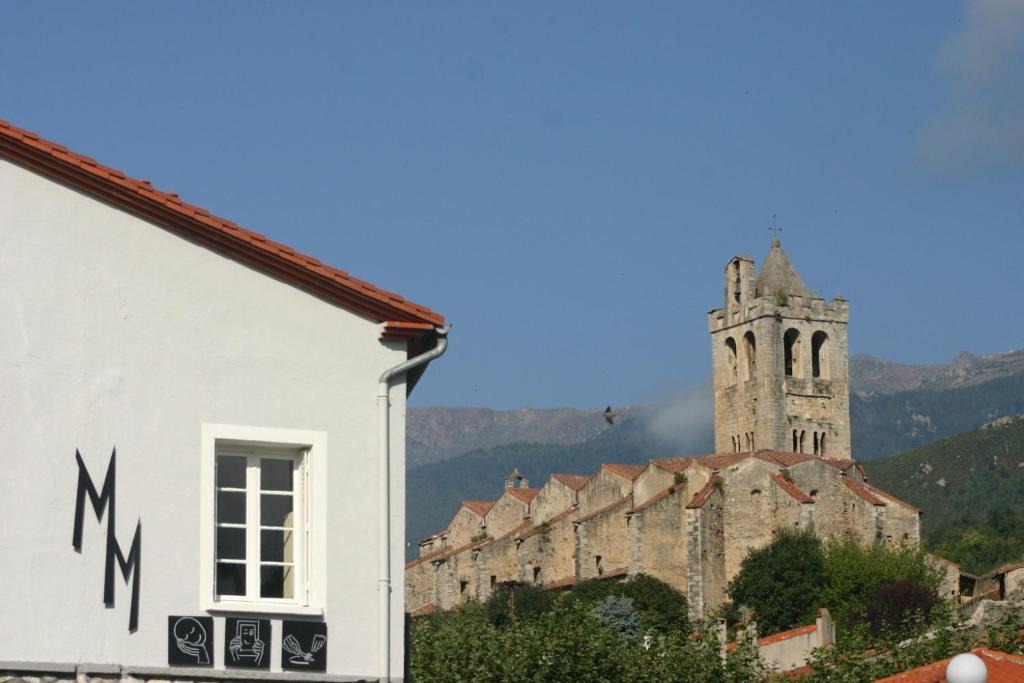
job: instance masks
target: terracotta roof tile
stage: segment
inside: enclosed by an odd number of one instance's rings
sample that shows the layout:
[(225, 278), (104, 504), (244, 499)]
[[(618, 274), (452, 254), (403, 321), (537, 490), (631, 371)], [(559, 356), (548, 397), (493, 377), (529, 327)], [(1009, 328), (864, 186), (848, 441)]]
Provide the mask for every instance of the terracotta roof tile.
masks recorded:
[(612, 464), (604, 463), (601, 467), (608, 470), (617, 475), (632, 481), (636, 479), (643, 471), (647, 465), (623, 464)]
[(811, 455), (777, 451), (766, 451), (757, 452), (754, 457), (784, 467), (790, 467), (805, 462), (817, 459), (816, 456)]
[(583, 475), (553, 474), (552, 478), (556, 480), (575, 491), (580, 491), (591, 478), (590, 476)]
[[(977, 648), (970, 651), (983, 660), (988, 671), (988, 683), (1019, 683), (1024, 680), (1024, 656), (1014, 655), (985, 648)], [(951, 658), (942, 660), (895, 675), (880, 679), (876, 679), (875, 683), (948, 683), (945, 674), (946, 668)]]
[(176, 194), (154, 190), (147, 181), (130, 178), (121, 171), (101, 165), (94, 159), (68, 151), (65, 147), (41, 138), (36, 134), (0, 120), (0, 156), (82, 191), (171, 231), (201, 243), (206, 246), (350, 309), (380, 321), (420, 322), (432, 326), (444, 325), (444, 317), (434, 311), (352, 277), (343, 271), (326, 266), (313, 258), (300, 256), (300, 262), (286, 257), (296, 253), (292, 249), (272, 242), (262, 235), (239, 228), (233, 223), (182, 201)]
[[(815, 623), (810, 625), (799, 627), (769, 635), (758, 639), (755, 644), (760, 647), (794, 638), (804, 636), (816, 632), (817, 628)], [(737, 642), (733, 641), (727, 644), (726, 649), (730, 651), (734, 650), (737, 646)]]
[(466, 508), (480, 517), (484, 517), (496, 503), (493, 501), (463, 501), (462, 507)]
[(678, 456), (665, 458), (653, 459), (649, 463), (669, 473), (673, 474), (681, 472), (689, 468), (697, 458), (704, 457), (712, 457), (710, 456), (695, 456), (689, 457)]
[(717, 476), (713, 476), (701, 490), (696, 493), (686, 507), (690, 509), (696, 509), (703, 506), (717, 487), (722, 483), (722, 479)]
[(920, 509), (910, 504), (903, 501), (888, 493), (869, 484), (865, 483), (863, 485), (866, 489), (880, 497), (884, 498), (918, 513), (922, 512)]
[(777, 633), (766, 636), (757, 640), (757, 646), (763, 646), (816, 632), (816, 624), (809, 625), (800, 627)]
[(857, 464), (854, 460), (850, 459), (836, 458), (821, 458), (822, 461), (844, 472), (852, 467), (856, 466)]
[(603, 573), (593, 578), (597, 580), (609, 579), (623, 577), (628, 574), (628, 567), (621, 567)]
[(730, 466), (735, 463), (750, 457), (751, 453), (725, 453), (696, 458), (694, 462), (710, 469), (717, 470)]
[(533, 488), (510, 488), (505, 490), (505, 492), (522, 501), (522, 502), (529, 503), (534, 499), (539, 492), (539, 489)]
[(429, 602), (413, 610), (409, 614), (410, 618), (415, 618), (427, 616), (434, 614), (436, 610), (434, 602)]
[(543, 585), (544, 589), (554, 589), (570, 587), (576, 584), (577, 581), (575, 575), (572, 575)]
[(774, 473), (770, 475), (773, 482), (794, 499), (803, 504), (811, 504), (815, 502), (815, 499), (803, 492), (791, 481), (786, 480), (781, 474)]
[(862, 485), (851, 480), (849, 478), (843, 477), (841, 480), (845, 486), (851, 490), (855, 494), (871, 504), (878, 506), (883, 506), (886, 504), (877, 497), (869, 490)]

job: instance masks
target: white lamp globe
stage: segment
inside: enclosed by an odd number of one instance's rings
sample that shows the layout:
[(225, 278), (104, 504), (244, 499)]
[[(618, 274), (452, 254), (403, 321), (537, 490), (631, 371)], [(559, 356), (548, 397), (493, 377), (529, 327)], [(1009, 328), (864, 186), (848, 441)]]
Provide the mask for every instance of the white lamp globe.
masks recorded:
[(987, 683), (988, 677), (987, 667), (982, 659), (973, 653), (963, 653), (952, 658), (946, 668), (946, 677), (949, 683)]

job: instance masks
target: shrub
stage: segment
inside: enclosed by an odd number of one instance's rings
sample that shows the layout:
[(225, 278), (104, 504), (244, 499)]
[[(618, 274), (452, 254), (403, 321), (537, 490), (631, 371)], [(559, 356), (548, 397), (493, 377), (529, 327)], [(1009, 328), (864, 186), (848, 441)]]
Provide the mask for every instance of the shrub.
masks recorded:
[(886, 579), (876, 584), (868, 594), (865, 609), (865, 618), (866, 624), (873, 635), (880, 635), (891, 632), (900, 633), (913, 623), (912, 616), (916, 614), (920, 620), (928, 620), (938, 600), (934, 591), (914, 581), (908, 580), (892, 580)]
[(831, 540), (825, 547), (825, 563), (828, 580), (821, 597), (824, 606), (828, 607), (833, 617), (841, 626), (840, 632), (867, 619), (867, 611), (871, 603), (871, 592), (883, 581), (909, 582), (918, 585), (937, 598), (941, 577), (939, 571), (923, 551), (908, 547), (889, 547), (879, 542), (865, 548), (849, 537)]
[(507, 626), (514, 616), (518, 618), (532, 618), (551, 609), (555, 598), (550, 592), (531, 584), (513, 584), (499, 584), (483, 604), (483, 609), (489, 621), (496, 627), (502, 627)]
[(579, 603), (592, 606), (612, 595), (632, 599), (634, 607), (639, 615), (644, 630), (660, 634), (678, 632), (687, 633), (691, 630), (688, 615), (688, 604), (684, 595), (663, 581), (641, 574), (632, 577), (625, 581), (613, 581), (605, 579), (593, 579), (580, 582), (561, 599), (568, 603)]
[(609, 595), (597, 604), (593, 609), (594, 613), (602, 623), (615, 629), (621, 636), (633, 641), (639, 637), (641, 630), (641, 622), (640, 617), (635, 608), (632, 599), (615, 595)]
[(751, 607), (755, 611), (759, 634), (764, 635), (788, 629), (811, 621), (821, 603), (822, 588), (825, 584), (825, 562), (821, 542), (810, 532), (782, 531), (769, 546), (751, 552), (742, 562), (740, 570), (729, 585), (728, 592), (734, 603)]

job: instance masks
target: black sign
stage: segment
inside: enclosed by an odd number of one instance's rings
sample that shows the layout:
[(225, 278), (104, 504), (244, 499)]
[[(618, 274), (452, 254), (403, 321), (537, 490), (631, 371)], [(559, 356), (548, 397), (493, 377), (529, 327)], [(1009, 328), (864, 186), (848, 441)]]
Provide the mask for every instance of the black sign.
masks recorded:
[(283, 670), (296, 670), (325, 672), (327, 665), (327, 627), (325, 623), (319, 622), (283, 620), (282, 625), (281, 664)]
[(170, 666), (213, 666), (213, 618), (206, 616), (193, 617), (189, 616), (169, 616), (168, 621), (168, 662)]
[(224, 652), (224, 662), (226, 666), (259, 669), (269, 669), (270, 662), (271, 624), (269, 620), (250, 618), (235, 618), (227, 617), (225, 621)]
[(116, 522), (115, 518), (116, 470), (116, 447), (112, 452), (101, 491), (97, 492), (95, 485), (78, 450), (75, 455), (78, 467), (78, 475), (73, 533), (73, 547), (76, 552), (82, 553), (82, 542), (86, 495), (99, 522), (106, 513), (107, 521), (103, 601), (107, 607), (114, 607), (114, 570), (116, 565), (126, 583), (132, 578), (132, 593), (129, 616), (129, 631), (134, 632), (138, 627), (139, 599), (141, 567), (141, 519), (137, 523), (134, 536), (126, 558), (115, 536)]

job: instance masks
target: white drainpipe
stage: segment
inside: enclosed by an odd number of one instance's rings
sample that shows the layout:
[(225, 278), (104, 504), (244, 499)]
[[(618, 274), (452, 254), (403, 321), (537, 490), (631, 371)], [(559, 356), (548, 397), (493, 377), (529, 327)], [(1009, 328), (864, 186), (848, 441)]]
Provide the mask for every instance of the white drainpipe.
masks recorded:
[(434, 348), (387, 370), (380, 376), (377, 395), (378, 415), (379, 473), (378, 477), (379, 495), (379, 576), (378, 583), (379, 605), (379, 676), (381, 681), (391, 682), (390, 665), (390, 645), (391, 631), (390, 614), (391, 604), (390, 533), (391, 520), (390, 501), (390, 463), (389, 390), (391, 380), (441, 356), (447, 348), (450, 325), (435, 329), (438, 339)]

